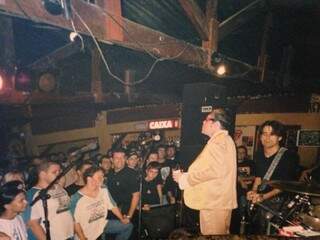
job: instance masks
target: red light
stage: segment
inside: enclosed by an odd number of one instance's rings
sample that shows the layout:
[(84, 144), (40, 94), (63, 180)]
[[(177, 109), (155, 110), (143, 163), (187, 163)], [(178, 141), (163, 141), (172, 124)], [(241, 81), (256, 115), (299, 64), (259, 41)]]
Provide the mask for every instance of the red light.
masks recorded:
[(4, 88), (4, 80), (1, 74), (0, 75), (0, 90), (1, 92)]
[(21, 91), (30, 91), (31, 89), (31, 75), (28, 71), (24, 70), (19, 70), (21, 71), (18, 71), (15, 77), (15, 86), (16, 90)]
[(0, 89), (1, 93), (2, 93), (8, 89), (12, 88), (12, 83), (10, 77), (11, 77), (6, 70), (5, 70), (1, 68), (0, 69)]

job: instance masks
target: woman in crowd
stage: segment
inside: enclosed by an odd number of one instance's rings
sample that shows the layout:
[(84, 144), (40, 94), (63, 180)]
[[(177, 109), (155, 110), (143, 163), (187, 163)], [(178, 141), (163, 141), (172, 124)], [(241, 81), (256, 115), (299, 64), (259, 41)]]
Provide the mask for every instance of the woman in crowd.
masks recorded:
[(0, 235), (2, 239), (23, 240), (28, 240), (26, 228), (22, 218), (19, 214), (23, 212), (26, 208), (27, 204), (24, 187), (23, 183), (19, 181), (13, 181), (6, 183), (1, 187), (0, 192)]

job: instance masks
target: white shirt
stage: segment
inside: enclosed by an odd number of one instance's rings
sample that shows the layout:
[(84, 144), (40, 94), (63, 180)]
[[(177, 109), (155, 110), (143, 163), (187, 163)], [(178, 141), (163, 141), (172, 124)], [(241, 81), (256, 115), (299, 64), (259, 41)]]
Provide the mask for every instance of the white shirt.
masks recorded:
[[(69, 238), (74, 236), (74, 224), (72, 216), (70, 210), (70, 199), (67, 193), (60, 185), (56, 184), (53, 189), (49, 189), (48, 193), (50, 197), (47, 202), (48, 204), (48, 219), (50, 223), (50, 234), (52, 240), (61, 240)], [(32, 206), (30, 220), (40, 219), (40, 223), (45, 231), (45, 227), (43, 223), (44, 217), (44, 212), (43, 205), (41, 199)], [(33, 199), (38, 195), (38, 191), (33, 197)]]
[(6, 219), (0, 219), (0, 232), (2, 232), (8, 235), (11, 239), (12, 240), (26, 240), (28, 239), (27, 235), (27, 231), (25, 225), (21, 216), (19, 215), (17, 215), (14, 219), (10, 220)]
[(95, 240), (103, 233), (104, 229), (107, 224), (107, 212), (115, 207), (115, 203), (110, 195), (109, 191), (105, 188), (101, 188), (98, 194), (95, 198), (90, 197), (83, 194), (79, 191), (71, 197), (71, 210), (74, 216), (75, 223), (79, 223), (85, 235), (88, 240)]

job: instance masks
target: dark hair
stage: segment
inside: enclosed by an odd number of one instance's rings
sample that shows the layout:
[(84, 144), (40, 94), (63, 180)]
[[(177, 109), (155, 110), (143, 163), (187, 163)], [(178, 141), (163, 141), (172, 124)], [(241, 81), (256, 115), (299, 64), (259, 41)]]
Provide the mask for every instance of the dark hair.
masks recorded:
[(148, 158), (147, 156), (148, 159), (150, 155), (153, 154), (157, 154), (158, 156), (158, 152), (154, 150), (153, 150), (148, 154)]
[(134, 149), (131, 150), (126, 153), (127, 158), (130, 158), (132, 156), (137, 155), (135, 156), (140, 157), (140, 154)]
[(87, 179), (88, 177), (92, 177), (96, 172), (101, 171), (103, 173), (104, 173), (104, 169), (100, 167), (96, 166), (93, 166), (85, 170), (85, 172), (83, 174), (83, 179), (85, 184), (87, 184)]
[(173, 148), (176, 152), (177, 148), (176, 145), (172, 144), (168, 144), (167, 146), (166, 144), (166, 149), (171, 148)]
[(219, 121), (222, 128), (223, 129), (227, 129), (231, 127), (232, 123), (231, 113), (229, 109), (216, 108), (218, 109), (214, 109), (209, 115), (213, 115), (214, 119), (214, 120)]
[(124, 153), (126, 156), (126, 152), (125, 149), (120, 147), (120, 148), (115, 149), (112, 151), (112, 155), (113, 157), (114, 153)]
[(238, 146), (237, 145), (237, 149), (244, 149), (246, 154), (247, 155), (248, 155), (248, 151), (246, 146), (242, 145)]
[(163, 148), (166, 149), (166, 146), (163, 144), (161, 144), (157, 146), (157, 151), (159, 148)]
[(111, 162), (111, 157), (107, 155), (102, 155), (100, 158), (99, 163), (101, 164), (103, 159), (109, 159)]
[(47, 171), (51, 165), (57, 165), (61, 166), (60, 165), (58, 162), (49, 160), (45, 160), (43, 161), (38, 165), (36, 166), (37, 174), (38, 175), (39, 175), (41, 171)]
[(285, 131), (285, 127), (281, 122), (274, 120), (267, 120), (260, 126), (258, 132), (260, 138), (263, 133), (263, 129), (264, 127), (269, 126), (272, 128), (272, 134), (273, 134), (279, 137), (283, 137), (282, 138), (280, 142), (280, 145), (282, 145), (284, 141)]
[(0, 216), (6, 211), (5, 206), (6, 204), (10, 204), (15, 198), (18, 194), (23, 193), (25, 193), (25, 190), (23, 182), (19, 181), (11, 181), (1, 186), (0, 191)]
[(158, 162), (151, 162), (147, 165), (146, 170), (155, 169), (160, 170), (161, 166), (162, 165)]
[(285, 132), (285, 128), (283, 124), (281, 122), (274, 120), (267, 120), (260, 126), (259, 131), (259, 136), (261, 136), (263, 132), (263, 128), (266, 126), (270, 126), (272, 129), (272, 134), (276, 135), (280, 137), (283, 137)]
[(78, 170), (82, 170), (85, 165), (91, 165), (92, 167), (93, 163), (91, 161), (87, 160), (85, 161), (84, 161), (81, 163), (77, 165), (76, 164), (76, 168), (77, 172)]

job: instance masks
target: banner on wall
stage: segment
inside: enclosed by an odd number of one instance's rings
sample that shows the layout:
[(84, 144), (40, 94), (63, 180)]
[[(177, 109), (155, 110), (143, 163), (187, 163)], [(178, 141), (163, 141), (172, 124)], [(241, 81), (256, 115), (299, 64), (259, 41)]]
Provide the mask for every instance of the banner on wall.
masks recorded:
[(242, 145), (246, 146), (248, 153), (248, 158), (251, 159), (253, 158), (254, 149), (255, 145), (255, 139), (257, 126), (237, 126), (235, 127), (234, 140), (237, 146), (241, 146)]

